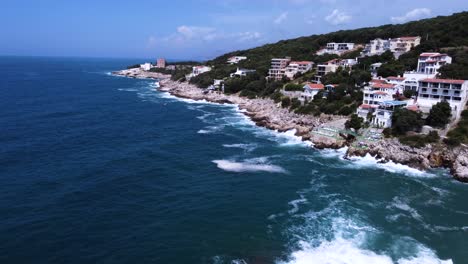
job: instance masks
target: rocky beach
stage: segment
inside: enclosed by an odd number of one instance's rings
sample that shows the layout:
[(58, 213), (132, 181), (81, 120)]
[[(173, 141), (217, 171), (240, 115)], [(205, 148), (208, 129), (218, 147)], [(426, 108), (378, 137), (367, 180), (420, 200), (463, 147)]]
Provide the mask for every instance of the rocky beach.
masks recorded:
[(429, 144), (423, 148), (416, 148), (404, 145), (394, 138), (366, 142), (366, 147), (364, 148), (353, 145), (351, 140), (346, 140), (346, 136), (336, 138), (313, 132), (314, 130), (325, 127), (332, 127), (343, 130), (346, 117), (323, 114), (319, 116), (297, 114), (280, 107), (272, 99), (250, 99), (236, 95), (228, 95), (213, 91), (208, 92), (186, 82), (180, 82), (172, 81), (169, 75), (153, 72), (148, 72), (137, 69), (131, 69), (113, 72), (113, 75), (144, 79), (155, 79), (160, 80), (160, 90), (171, 94), (177, 97), (195, 100), (204, 100), (215, 103), (226, 104), (236, 104), (242, 112), (258, 125), (280, 132), (295, 130), (295, 134), (304, 140), (312, 142), (313, 146), (320, 149), (337, 149), (348, 147), (345, 157), (362, 156), (371, 155), (383, 163), (391, 161), (422, 170), (433, 168), (448, 168), (455, 179), (464, 182), (468, 182), (468, 147), (464, 145), (451, 149), (441, 144)]

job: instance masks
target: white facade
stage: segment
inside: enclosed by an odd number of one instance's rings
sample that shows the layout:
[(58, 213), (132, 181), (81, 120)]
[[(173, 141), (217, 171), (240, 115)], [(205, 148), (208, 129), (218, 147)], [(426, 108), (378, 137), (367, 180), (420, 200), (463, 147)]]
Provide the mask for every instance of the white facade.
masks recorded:
[(378, 38), (370, 41), (365, 47), (362, 53), (363, 56), (367, 56), (380, 55), (385, 52), (389, 50), (396, 55), (396, 57), (404, 53), (408, 52), (412, 48), (420, 45), (421, 39), (418, 35), (415, 37), (402, 37), (390, 39), (382, 39)]
[(190, 77), (194, 77), (199, 75), (200, 74), (211, 71), (211, 67), (207, 66), (194, 66), (192, 69), (192, 76)]
[(303, 86), (304, 90), (301, 96), (304, 99), (309, 100), (313, 100), (315, 95), (317, 95), (319, 92), (324, 90), (324, 86), (323, 84), (319, 84), (307, 83)]
[(257, 72), (254, 70), (243, 69), (237, 68), (237, 71), (234, 73), (230, 74), (230, 77), (232, 77), (236, 76), (241, 77), (248, 75), (246, 74)]
[(271, 67), (269, 71), (269, 75), (268, 78), (274, 80), (281, 80), (285, 74), (287, 67), (289, 64), (291, 60), (291, 58), (287, 57), (285, 58), (275, 58), (271, 60)]
[(141, 63), (140, 68), (145, 71), (149, 71), (150, 70), (152, 66), (151, 63), (145, 63), (143, 64), (142, 65)]
[(353, 43), (340, 43), (330, 42), (332, 43), (327, 43), (327, 44), (326, 48), (322, 49), (317, 52), (317, 55), (330, 54), (335, 54), (340, 55), (349, 51), (354, 50), (355, 46), (355, 44)]
[(435, 78), (436, 74), (429, 74), (414, 72), (405, 72), (403, 76), (405, 79), (403, 83), (403, 86), (404, 90), (411, 90), (416, 92), (418, 91), (419, 83), (420, 80), (430, 78)]
[(372, 77), (377, 77), (378, 73), (377, 74), (378, 68), (380, 68), (382, 65), (382, 63), (378, 62), (380, 63), (374, 63), (370, 65), (370, 69)]
[(446, 54), (436, 53), (422, 53), (419, 58), (418, 61), (417, 72), (421, 73), (430, 74), (439, 74), (438, 70), (443, 66), (447, 64), (451, 64), (452, 62), (452, 58)]
[(234, 57), (230, 57), (227, 62), (230, 64), (236, 64), (243, 60), (245, 60), (248, 58), (244, 56), (232, 56)]
[(393, 95), (395, 95), (396, 94), (398, 90), (396, 86), (392, 84), (382, 83), (374, 83), (369, 86), (365, 87), (363, 91), (364, 94), (363, 99), (363, 104), (374, 106), (379, 106), (380, 103), (393, 100)]
[(418, 96), (417, 102), (420, 107), (421, 111), (428, 113), (433, 105), (437, 104), (438, 102), (447, 101), (450, 105), (452, 109), (452, 116), (458, 118), (465, 107), (467, 101), (468, 81), (464, 80), (435, 79), (423, 79), (419, 81)]
[(311, 70), (312, 70), (313, 65), (314, 63), (310, 61), (291, 61), (285, 71), (285, 76), (290, 79), (293, 79), (295, 75), (299, 73), (303, 74)]
[(368, 56), (379, 55), (390, 49), (390, 40), (377, 38), (377, 39), (372, 40), (367, 44), (366, 45), (362, 53), (364, 56)]

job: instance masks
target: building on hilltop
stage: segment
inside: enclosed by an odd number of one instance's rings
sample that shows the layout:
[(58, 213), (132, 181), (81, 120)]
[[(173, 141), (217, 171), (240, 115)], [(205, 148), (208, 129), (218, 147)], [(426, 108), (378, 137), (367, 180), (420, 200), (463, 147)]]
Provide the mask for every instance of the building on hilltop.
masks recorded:
[(337, 59), (333, 59), (331, 60), (326, 62), (322, 64), (317, 65), (317, 72), (313, 79), (314, 83), (321, 83), (321, 81), (322, 77), (329, 73), (338, 71), (336, 70), (341, 67), (345, 69), (350, 68), (356, 64), (357, 64), (357, 60), (353, 59), (342, 59), (344, 60)]
[(287, 67), (291, 61), (291, 57), (286, 57), (284, 58), (273, 58), (271, 61), (271, 67), (269, 71), (268, 78), (268, 79), (273, 80), (281, 80), (285, 74)]
[(228, 64), (236, 64), (243, 60), (245, 60), (248, 58), (244, 56), (232, 56), (234, 57), (230, 57), (227, 61)]
[(432, 107), (434, 105), (440, 102), (445, 101), (449, 103), (452, 109), (452, 117), (458, 118), (463, 110), (467, 102), (468, 80), (439, 79), (433, 78), (429, 78), (427, 79), (423, 79), (419, 81), (417, 103), (422, 111), (428, 113)]
[(426, 52), (421, 54), (418, 60), (417, 72), (419, 73), (432, 74), (438, 74), (441, 67), (445, 65), (453, 63), (452, 62), (452, 57), (448, 56), (447, 54), (435, 53)]
[(390, 39), (382, 39), (378, 38), (370, 41), (369, 43), (365, 45), (364, 49), (361, 54), (363, 56), (367, 56), (380, 55), (387, 51), (391, 51), (397, 59), (401, 55), (409, 51), (414, 47), (419, 46), (422, 38), (418, 36), (414, 37), (412, 36), (410, 37), (402, 37)]
[(207, 66), (194, 66), (192, 69), (192, 73), (190, 77), (194, 77), (199, 75), (203, 73), (211, 71), (211, 67)]
[(145, 71), (149, 71), (152, 67), (151, 63), (147, 62), (147, 63), (142, 64), (141, 63), (140, 68)]
[(164, 58), (161, 58), (157, 59), (157, 62), (156, 67), (159, 68), (163, 68), (163, 70), (166, 66), (166, 60)]

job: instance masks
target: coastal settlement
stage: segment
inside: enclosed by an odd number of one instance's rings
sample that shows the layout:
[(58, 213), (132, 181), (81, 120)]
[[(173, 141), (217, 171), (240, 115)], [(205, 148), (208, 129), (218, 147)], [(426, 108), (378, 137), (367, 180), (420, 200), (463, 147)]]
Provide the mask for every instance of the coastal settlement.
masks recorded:
[(316, 52), (316, 56), (332, 58), (325, 61), (316, 62), (287, 57), (271, 59), (267, 75), (263, 77), (254, 69), (243, 67), (249, 65), (249, 56), (229, 56), (222, 67), (213, 63), (208, 65), (197, 62), (169, 63), (159, 58), (155, 64), (147, 63), (134, 65), (113, 74), (136, 78), (159, 79), (160, 89), (179, 97), (222, 103), (236, 104), (258, 125), (282, 132), (295, 129), (297, 136), (310, 141), (318, 148), (341, 148), (347, 146), (347, 157), (371, 155), (384, 162), (393, 161), (421, 169), (448, 167), (457, 180), (468, 182), (468, 146), (456, 137), (457, 124), (468, 122), (468, 112), (465, 108), (468, 100), (468, 80), (441, 78), (440, 70), (452, 63), (452, 57), (447, 54), (430, 50), (421, 52), (414, 69), (407, 70), (401, 75), (390, 76), (388, 65), (421, 44), (421, 36), (401, 36), (388, 39), (376, 39), (364, 44), (330, 42)]

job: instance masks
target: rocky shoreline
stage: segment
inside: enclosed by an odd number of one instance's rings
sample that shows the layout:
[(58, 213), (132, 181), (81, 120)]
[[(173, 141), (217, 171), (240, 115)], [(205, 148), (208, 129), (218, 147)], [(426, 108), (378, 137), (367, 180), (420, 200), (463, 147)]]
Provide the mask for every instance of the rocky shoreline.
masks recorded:
[(249, 99), (235, 95), (227, 95), (215, 92), (206, 92), (191, 84), (172, 81), (169, 75), (142, 71), (137, 69), (113, 72), (114, 75), (145, 79), (159, 79), (161, 85), (160, 90), (181, 98), (196, 100), (205, 100), (211, 102), (223, 104), (236, 104), (243, 113), (251, 118), (257, 125), (281, 132), (296, 130), (296, 136), (313, 143), (314, 147), (321, 149), (329, 148), (336, 149), (348, 146), (346, 158), (357, 156), (363, 157), (369, 154), (383, 162), (391, 161), (422, 170), (433, 168), (449, 168), (454, 178), (462, 182), (468, 182), (468, 147), (463, 146), (452, 149), (448, 149), (440, 144), (432, 144), (420, 149), (407, 146), (402, 144), (396, 139), (385, 139), (367, 143), (367, 148), (356, 147), (346, 140), (322, 136), (316, 133), (312, 133), (313, 129), (325, 126), (343, 127), (347, 118), (323, 114), (318, 117), (307, 115), (297, 114), (280, 107), (271, 99)]

